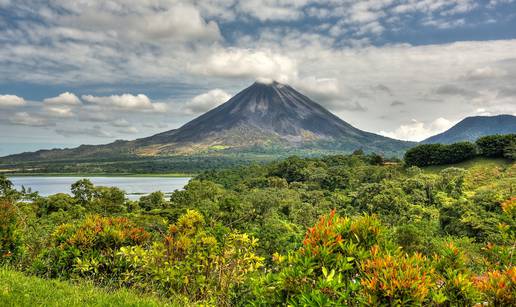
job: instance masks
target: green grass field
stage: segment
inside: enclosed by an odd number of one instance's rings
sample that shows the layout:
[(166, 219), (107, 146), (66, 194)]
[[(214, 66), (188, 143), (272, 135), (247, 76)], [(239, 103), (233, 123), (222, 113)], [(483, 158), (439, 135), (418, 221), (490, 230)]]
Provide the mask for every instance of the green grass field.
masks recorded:
[(479, 158), (473, 158), (475, 159), (468, 160), (460, 163), (444, 165), (435, 166), (431, 166), (423, 168), (424, 171), (431, 173), (435, 173), (439, 172), (444, 169), (450, 167), (455, 167), (467, 169), (473, 168), (484, 167), (492, 168), (496, 167), (500, 168), (504, 168), (508, 167), (514, 163), (506, 159)]
[(173, 304), (153, 297), (145, 296), (123, 289), (112, 292), (108, 292), (93, 286), (84, 284), (74, 284), (67, 282), (52, 280), (47, 280), (36, 277), (27, 276), (19, 272), (4, 268), (0, 268), (0, 306), (180, 306), (180, 304)]

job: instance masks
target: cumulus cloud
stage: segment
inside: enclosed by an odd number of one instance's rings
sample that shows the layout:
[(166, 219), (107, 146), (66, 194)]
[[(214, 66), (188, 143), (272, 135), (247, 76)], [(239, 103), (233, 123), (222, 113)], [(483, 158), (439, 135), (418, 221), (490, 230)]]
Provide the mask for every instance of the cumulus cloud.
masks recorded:
[(402, 140), (413, 141), (421, 141), (429, 137), (442, 132), (448, 129), (454, 125), (454, 122), (453, 122), (441, 117), (429, 123), (420, 122), (420, 121), (413, 119), (411, 123), (402, 125), (393, 131), (388, 132), (386, 131), (381, 131), (380, 134), (389, 137)]
[(14, 95), (0, 95), (0, 107), (13, 107), (22, 106), (26, 104), (26, 102), (24, 99), (24, 98)]
[(47, 120), (47, 119), (34, 115), (32, 115), (26, 112), (16, 112), (12, 118), (10, 118), (10, 123), (17, 125), (39, 127), (49, 126), (54, 125)]
[(70, 118), (75, 116), (75, 115), (70, 107), (65, 105), (66, 106), (46, 106), (45, 105), (44, 110), (47, 115), (51, 117)]
[(117, 109), (140, 111), (144, 111), (165, 112), (167, 109), (166, 104), (162, 103), (152, 103), (150, 99), (146, 95), (142, 94), (135, 95), (129, 94), (125, 94), (121, 95), (101, 96), (85, 95), (81, 97), (84, 101), (101, 106), (109, 107)]
[(58, 96), (50, 98), (47, 98), (43, 100), (44, 103), (50, 105), (68, 105), (72, 106), (76, 105), (80, 105), (80, 99), (74, 94), (69, 92), (65, 92), (63, 93), (62, 93)]
[(271, 50), (261, 50), (241, 49), (233, 48), (235, 49), (223, 50), (216, 52), (199, 64), (191, 65), (190, 68), (191, 72), (206, 75), (223, 77), (238, 78), (244, 77), (253, 78), (266, 78), (285, 83), (297, 75), (297, 63), (290, 58), (284, 55), (272, 52)]
[(206, 112), (229, 100), (231, 97), (228, 93), (223, 90), (219, 89), (214, 89), (205, 93), (195, 96), (192, 100), (187, 102), (184, 106), (184, 111), (188, 114), (198, 114)]
[(475, 80), (481, 80), (497, 78), (505, 76), (508, 74), (505, 70), (500, 69), (491, 67), (490, 66), (486, 66), (486, 67), (477, 68), (469, 71), (462, 75), (461, 78), (462, 79), (470, 81)]
[(261, 21), (276, 20), (295, 20), (300, 18), (303, 16), (302, 7), (309, 2), (306, 0), (280, 0), (282, 1), (274, 0), (246, 0), (244, 1), (238, 1), (237, 9), (240, 11)]
[(114, 37), (141, 42), (146, 42), (163, 40), (180, 41), (206, 40), (211, 41), (220, 39), (220, 32), (217, 24), (213, 21), (207, 21), (202, 17), (198, 8), (185, 1), (141, 1), (131, 2), (120, 0), (115, 0), (107, 2), (103, 1), (73, 2), (58, 0), (53, 4), (65, 11), (58, 12), (48, 12), (44, 17), (60, 25), (81, 30), (105, 33), (110, 37)]

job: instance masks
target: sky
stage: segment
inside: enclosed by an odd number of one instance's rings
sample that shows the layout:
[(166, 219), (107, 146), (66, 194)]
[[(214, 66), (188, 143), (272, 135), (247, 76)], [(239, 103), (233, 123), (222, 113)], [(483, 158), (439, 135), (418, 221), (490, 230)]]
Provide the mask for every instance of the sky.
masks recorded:
[(291, 85), (357, 128), (395, 138), (418, 141), (445, 130), (465, 117), (477, 115), (516, 114), (516, 0), (264, 0), (0, 0), (0, 156), (18, 152), (106, 143), (119, 139), (134, 139), (176, 128), (225, 101), (257, 80), (274, 80)]

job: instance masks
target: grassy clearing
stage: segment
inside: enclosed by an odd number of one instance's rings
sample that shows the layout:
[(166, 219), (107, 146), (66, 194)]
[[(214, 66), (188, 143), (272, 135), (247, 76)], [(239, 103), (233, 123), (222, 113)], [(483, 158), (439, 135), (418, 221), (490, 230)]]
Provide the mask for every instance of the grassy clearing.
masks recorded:
[(430, 173), (437, 173), (446, 168), (451, 167), (455, 167), (467, 169), (476, 168), (500, 168), (504, 169), (508, 167), (514, 163), (506, 159), (500, 159), (480, 158), (477, 158), (459, 163), (453, 164), (434, 166), (425, 167), (423, 171)]
[(72, 284), (68, 282), (53, 280), (47, 280), (36, 277), (27, 276), (19, 272), (4, 268), (0, 268), (0, 306), (180, 306), (180, 304), (175, 304), (158, 299), (153, 297), (145, 296), (123, 289), (111, 292), (106, 291), (90, 285), (82, 284)]

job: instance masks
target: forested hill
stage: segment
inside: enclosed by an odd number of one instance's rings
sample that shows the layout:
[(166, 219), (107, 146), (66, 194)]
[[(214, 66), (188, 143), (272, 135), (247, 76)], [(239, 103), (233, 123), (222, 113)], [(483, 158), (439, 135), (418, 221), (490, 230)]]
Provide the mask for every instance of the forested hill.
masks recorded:
[(467, 117), (443, 133), (433, 136), (421, 142), (425, 144), (435, 143), (448, 144), (464, 141), (468, 141), (475, 142), (478, 138), (489, 135), (502, 134), (512, 134), (516, 133), (516, 116), (510, 115), (498, 115), (496, 116), (481, 116)]

